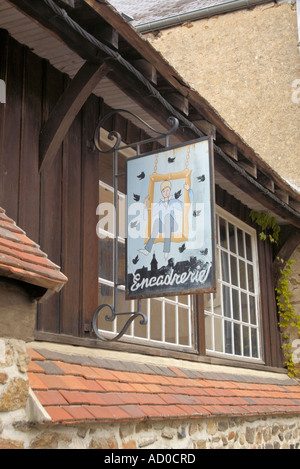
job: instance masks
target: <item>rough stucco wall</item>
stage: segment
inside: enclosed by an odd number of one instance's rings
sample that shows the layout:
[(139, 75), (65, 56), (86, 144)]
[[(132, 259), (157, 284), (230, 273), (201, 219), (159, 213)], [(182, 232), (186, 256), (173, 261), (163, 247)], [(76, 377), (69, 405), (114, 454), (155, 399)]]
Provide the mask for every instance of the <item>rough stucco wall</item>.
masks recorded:
[(291, 183), (300, 187), (300, 93), (292, 86), (296, 79), (300, 79), (300, 57), (297, 47), (297, 24), (296, 5), (272, 3), (257, 7), (198, 21), (162, 31), (158, 34), (148, 34), (147, 38), (178, 71), (187, 82), (211, 103), (229, 125), (263, 158), (283, 177)]

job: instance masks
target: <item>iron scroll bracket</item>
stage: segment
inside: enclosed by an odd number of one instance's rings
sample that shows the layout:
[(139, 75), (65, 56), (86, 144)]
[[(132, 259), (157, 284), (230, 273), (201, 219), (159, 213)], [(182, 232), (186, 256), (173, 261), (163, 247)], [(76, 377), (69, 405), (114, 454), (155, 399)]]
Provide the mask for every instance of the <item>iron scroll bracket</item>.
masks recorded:
[[(172, 116), (168, 118), (167, 124), (171, 126), (170, 130), (166, 132), (161, 132), (154, 129), (135, 114), (129, 111), (121, 109), (116, 109), (105, 115), (99, 122), (94, 133), (94, 143), (98, 151), (103, 154), (113, 153), (114, 208), (114, 223), (115, 231), (113, 241), (113, 282), (114, 286), (113, 299), (113, 305), (109, 304), (102, 304), (98, 306), (94, 313), (92, 321), (92, 328), (98, 338), (103, 341), (110, 342), (119, 340), (126, 332), (134, 320), (140, 317), (140, 325), (146, 325), (148, 321), (147, 316), (141, 312), (141, 300), (137, 299), (137, 311), (133, 312), (117, 312), (117, 302), (118, 286), (121, 285), (118, 279), (118, 243), (119, 221), (118, 192), (118, 179), (126, 174), (118, 174), (118, 151), (131, 148), (135, 149), (138, 157), (143, 155), (140, 152), (141, 145), (164, 139), (166, 148), (169, 148), (169, 137), (175, 133), (179, 126), (179, 122), (177, 118)], [(100, 141), (101, 137), (100, 133), (104, 123), (114, 115), (122, 113), (125, 113), (138, 121), (149, 131), (155, 134), (154, 136), (141, 141), (129, 144), (122, 143), (122, 137), (118, 132), (114, 131), (109, 132), (107, 136), (108, 140), (115, 143), (107, 150), (102, 150)], [(129, 316), (121, 331), (111, 338), (105, 337), (100, 333), (99, 326), (99, 316), (104, 308), (109, 308), (110, 314), (105, 314), (105, 320), (112, 322), (119, 316)]]

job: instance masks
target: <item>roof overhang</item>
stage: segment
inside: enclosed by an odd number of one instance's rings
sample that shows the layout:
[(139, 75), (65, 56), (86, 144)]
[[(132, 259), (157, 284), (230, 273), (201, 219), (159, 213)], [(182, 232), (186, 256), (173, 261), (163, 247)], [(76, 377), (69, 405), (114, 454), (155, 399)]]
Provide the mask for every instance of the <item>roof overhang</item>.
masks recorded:
[(85, 64), (89, 63), (108, 67), (107, 73), (93, 85), (93, 93), (104, 98), (106, 104), (112, 108), (125, 109), (132, 112), (158, 130), (168, 129), (167, 118), (171, 115), (177, 117), (181, 124), (178, 132), (171, 142), (173, 144), (194, 139), (206, 135), (211, 135), (214, 140), (215, 164), (215, 180), (217, 184), (253, 210), (267, 210), (276, 217), (280, 224), (289, 224), (300, 229), (300, 194), (282, 178), (238, 135), (226, 123), (218, 113), (198, 92), (191, 88), (160, 54), (109, 4), (103, 0), (19, 0), (0, 0), (0, 27), (7, 30), (17, 41), (29, 47), (37, 55), (50, 61), (53, 66), (73, 79), (78, 76)]
[(11, 279), (21, 282), (28, 290), (31, 296), (38, 300), (49, 298), (50, 295), (61, 290), (68, 280), (66, 276), (61, 273), (59, 266), (50, 261), (45, 253), (41, 250), (39, 246), (26, 236), (26, 233), (16, 225), (14, 221), (6, 215), (5, 211), (0, 206), (0, 277)]

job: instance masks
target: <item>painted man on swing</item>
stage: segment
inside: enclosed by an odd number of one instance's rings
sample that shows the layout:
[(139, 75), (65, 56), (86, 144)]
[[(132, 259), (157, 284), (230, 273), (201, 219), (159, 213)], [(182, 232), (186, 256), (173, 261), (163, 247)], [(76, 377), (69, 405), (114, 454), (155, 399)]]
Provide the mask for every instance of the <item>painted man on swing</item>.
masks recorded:
[[(138, 251), (148, 256), (151, 251), (156, 238), (157, 238), (158, 234), (164, 234), (164, 245), (163, 250), (165, 259), (167, 259), (169, 255), (171, 247), (171, 239), (172, 233), (176, 232), (178, 227), (176, 220), (176, 211), (183, 213), (183, 202), (176, 198), (170, 195), (172, 186), (171, 181), (167, 180), (161, 183), (160, 189), (162, 197), (158, 203), (154, 204), (152, 212), (154, 221), (150, 237), (144, 248)], [(188, 193), (190, 204), (193, 200), (193, 192), (188, 184), (184, 183), (184, 188)], [(144, 201), (145, 208), (147, 209), (150, 198), (148, 194)]]

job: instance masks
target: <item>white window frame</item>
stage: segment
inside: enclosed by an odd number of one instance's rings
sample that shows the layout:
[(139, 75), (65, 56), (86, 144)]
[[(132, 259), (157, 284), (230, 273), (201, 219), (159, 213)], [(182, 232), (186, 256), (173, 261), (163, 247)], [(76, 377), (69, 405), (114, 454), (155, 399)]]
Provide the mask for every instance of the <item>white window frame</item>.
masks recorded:
[[(218, 274), (217, 283), (217, 289), (219, 290), (221, 311), (217, 314), (214, 310), (214, 294), (210, 294), (210, 311), (206, 307), (204, 312), (206, 325), (205, 330), (206, 339), (208, 339), (208, 334), (211, 332), (210, 340), (206, 340), (206, 355), (248, 361), (253, 361), (263, 363), (262, 356), (262, 329), (261, 318), (260, 295), (259, 268), (256, 231), (252, 227), (241, 221), (220, 207), (216, 205), (216, 248), (217, 270)], [(254, 292), (241, 287), (240, 280), (236, 286), (231, 281), (231, 269), (228, 267), (229, 275), (229, 281), (222, 279), (221, 256), (222, 252), (226, 253), (229, 260), (232, 255), (237, 261), (241, 260), (246, 266), (251, 265), (253, 269), (253, 280)], [(249, 234), (251, 241), (252, 261), (239, 255), (236, 245), (236, 252), (231, 251), (229, 246), (223, 247), (219, 244), (220, 240), (220, 226), (219, 221), (220, 217), (226, 221), (227, 237), (228, 239), (228, 229), (229, 223), (235, 227), (235, 239), (237, 236), (237, 228), (243, 232), (244, 248), (245, 250), (245, 234)], [(232, 312), (232, 292), (234, 289), (238, 293), (240, 301), (239, 304), (239, 319), (234, 318), (232, 313), (231, 317), (224, 315), (225, 305), (223, 297), (223, 286), (229, 288), (230, 294), (230, 306)], [(257, 340), (257, 350), (258, 356), (253, 356), (251, 341), (251, 337), (249, 337), (249, 355), (243, 354), (243, 328), (247, 328), (249, 332), (255, 329)], [(234, 345), (234, 325), (240, 328), (240, 340), (241, 354), (235, 353)], [(241, 293), (247, 296), (248, 322), (243, 321), (241, 307)], [(220, 343), (217, 344), (215, 340), (217, 332), (214, 328), (215, 321), (219, 320), (222, 325), (222, 350), (220, 350)], [(232, 352), (226, 351), (225, 321), (231, 328)], [(250, 317), (250, 309), (249, 298), (253, 298), (255, 306), (256, 324), (251, 324)], [(247, 285), (248, 287), (248, 270), (246, 267), (245, 272)], [(237, 269), (238, 278), (240, 276), (239, 268)], [(207, 325), (210, 320), (210, 327)]]
[[(247, 361), (253, 361), (262, 363), (262, 336), (260, 299), (259, 269), (256, 230), (220, 207), (216, 205), (216, 228), (218, 232), (216, 238), (220, 241), (219, 222), (220, 217), (226, 221), (228, 231), (228, 224), (235, 226), (235, 230), (239, 229), (250, 236), (251, 241), (252, 261), (243, 258), (244, 264), (253, 266), (254, 293), (225, 281), (218, 274), (217, 285), (221, 301), (222, 314), (215, 314), (213, 307), (213, 294), (205, 294), (206, 298), (210, 295), (212, 310), (204, 309), (205, 323), (208, 317), (212, 317), (211, 324), (213, 326), (215, 318), (222, 320), (223, 347), (225, 347), (225, 321), (231, 324), (232, 331), (231, 336), (234, 342), (234, 334), (233, 330), (234, 324), (239, 324), (240, 328), (247, 327), (249, 331), (253, 329), (257, 330), (257, 343), (258, 357), (253, 357), (251, 351), (251, 340), (249, 340), (250, 346), (250, 356), (229, 353), (224, 349), (218, 350), (214, 341), (215, 335), (213, 329), (211, 339), (212, 347), (206, 347), (206, 355)], [(179, 297), (170, 297), (151, 298), (143, 300), (144, 313), (148, 316), (148, 322), (145, 326), (145, 337), (141, 337), (135, 333), (138, 319), (132, 323), (130, 327), (121, 340), (142, 345), (148, 345), (161, 348), (178, 349), (188, 352), (196, 352), (197, 339), (195, 330), (196, 324), (193, 311), (194, 301), (192, 296), (188, 296), (186, 304), (179, 301)], [(246, 293), (248, 301), (250, 296), (254, 299), (256, 311), (256, 325), (224, 316), (223, 285), (240, 293)], [(151, 337), (151, 305), (153, 301), (161, 303), (161, 311), (162, 337), (159, 341)], [(175, 307), (175, 325), (176, 337), (174, 342), (168, 341), (166, 337), (165, 308), (168, 304)], [(188, 344), (179, 343), (179, 308), (187, 309), (188, 320)], [(236, 254), (220, 246), (217, 240), (216, 248), (217, 272), (221, 273), (221, 252), (226, 252), (228, 256), (232, 255), (240, 259), (236, 249)], [(118, 334), (118, 324), (116, 319), (111, 325), (111, 330), (99, 329), (101, 334), (109, 338)], [(114, 239), (114, 227), (112, 231), (100, 229), (98, 235)], [(98, 283), (114, 288), (113, 282), (99, 276)], [(136, 308), (136, 300), (128, 300), (128, 311), (134, 312)], [(98, 184), (113, 193), (113, 188), (100, 180)], [(118, 242), (125, 244), (125, 237), (118, 236)], [(123, 293), (126, 289), (121, 284), (117, 289)], [(123, 193), (117, 192), (121, 200), (126, 197)], [(205, 335), (207, 338), (207, 330), (205, 325)], [(242, 331), (241, 333), (241, 349), (242, 345)]]
[[(178, 296), (153, 298), (145, 300), (147, 305), (146, 310), (141, 311), (146, 314), (148, 319), (147, 325), (142, 326), (146, 328), (146, 337), (141, 337), (135, 334), (136, 323), (139, 319), (132, 322), (128, 330), (120, 340), (134, 342), (142, 345), (143, 344), (176, 349), (180, 348), (186, 351), (194, 351), (196, 344), (193, 331), (193, 296), (187, 295), (187, 303), (180, 302)], [(161, 341), (151, 338), (151, 302), (158, 302), (161, 306), (161, 313), (162, 335)], [(175, 310), (175, 342), (167, 341), (166, 335), (166, 305), (172, 305)], [(188, 336), (188, 343), (184, 344), (180, 342), (179, 331), (179, 308), (185, 309), (187, 312)], [(118, 326), (117, 320), (114, 320), (111, 331), (104, 329), (99, 329), (102, 335), (108, 338), (115, 336), (118, 332), (117, 328)], [(100, 227), (97, 232), (99, 237), (105, 237), (114, 238), (114, 227), (111, 232)], [(114, 288), (114, 282), (98, 276), (98, 282), (99, 286), (102, 284)], [(128, 311), (132, 312), (136, 311), (136, 300), (128, 300)], [(100, 186), (113, 193), (113, 188), (99, 179), (99, 188)], [(125, 292), (125, 287), (121, 285), (117, 287), (119, 292)], [(118, 241), (125, 245), (125, 238), (118, 236)], [(124, 193), (118, 192), (120, 199), (126, 199)]]

